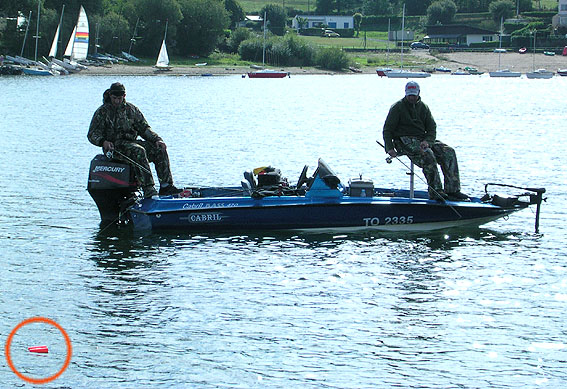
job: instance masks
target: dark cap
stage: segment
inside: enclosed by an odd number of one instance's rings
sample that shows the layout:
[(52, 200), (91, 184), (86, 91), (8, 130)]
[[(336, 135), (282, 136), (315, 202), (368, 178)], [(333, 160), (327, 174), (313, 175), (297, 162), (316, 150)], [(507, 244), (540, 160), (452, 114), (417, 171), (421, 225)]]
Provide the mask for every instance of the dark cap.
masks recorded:
[(109, 90), (111, 95), (124, 95), (125, 93), (125, 89), (124, 85), (118, 82), (116, 82), (112, 84)]

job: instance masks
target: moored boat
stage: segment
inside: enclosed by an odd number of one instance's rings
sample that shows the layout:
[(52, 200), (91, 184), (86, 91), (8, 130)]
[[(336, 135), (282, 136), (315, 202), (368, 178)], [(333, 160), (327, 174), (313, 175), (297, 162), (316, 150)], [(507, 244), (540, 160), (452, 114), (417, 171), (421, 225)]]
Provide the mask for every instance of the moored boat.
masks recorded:
[(515, 72), (508, 69), (502, 69), (500, 70), (489, 72), (490, 77), (520, 77), (521, 75), (521, 73), (519, 72)]
[(526, 73), (526, 77), (529, 79), (549, 79), (553, 77), (554, 73), (545, 69), (538, 69), (531, 72)]
[(288, 72), (269, 69), (263, 69), (253, 72), (249, 72), (248, 75), (249, 78), (282, 78), (289, 77), (290, 73)]
[(377, 75), (381, 77), (387, 76), (386, 75), (386, 73), (391, 71), (394, 69), (388, 68), (377, 68), (376, 71)]
[(120, 220), (130, 220), (136, 230), (217, 231), (227, 230), (238, 231), (256, 230), (349, 231), (369, 230), (388, 231), (427, 231), (464, 226), (478, 226), (526, 208), (533, 204), (537, 204), (536, 229), (539, 222), (539, 210), (545, 188), (516, 188), (525, 191), (518, 195), (506, 197), (490, 194), (486, 186), (484, 196), (466, 201), (452, 201), (440, 202), (428, 199), (427, 191), (375, 188), (371, 180), (353, 179), (345, 186), (321, 158), (312, 177), (307, 178), (307, 165), (303, 169), (296, 185), (290, 185), (281, 175), (278, 169), (266, 168), (254, 174), (246, 172), (240, 187), (217, 187), (195, 186), (186, 188), (180, 197), (160, 196), (144, 199), (132, 197), (137, 185), (128, 180), (128, 165), (113, 162), (100, 155), (91, 162), (88, 189), (99, 209), (103, 222), (108, 223)]
[(391, 78), (426, 78), (431, 76), (431, 74), (426, 72), (420, 71), (412, 71), (401, 69), (397, 69), (399, 70), (393, 70), (386, 73), (386, 77)]

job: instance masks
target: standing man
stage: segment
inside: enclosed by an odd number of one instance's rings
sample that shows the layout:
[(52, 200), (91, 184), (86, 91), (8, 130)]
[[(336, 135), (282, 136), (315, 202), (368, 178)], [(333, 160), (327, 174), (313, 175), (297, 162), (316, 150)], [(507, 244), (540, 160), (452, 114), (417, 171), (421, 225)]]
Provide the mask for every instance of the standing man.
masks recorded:
[[(138, 108), (134, 105), (125, 101), (125, 88), (120, 82), (115, 82), (103, 93), (103, 105), (98, 108), (93, 116), (88, 133), (88, 140), (96, 146), (101, 146), (104, 152), (117, 151), (115, 158), (131, 164), (134, 170), (137, 179), (140, 183), (144, 194), (144, 198), (149, 198), (158, 194), (154, 186), (154, 182), (149, 163), (154, 163), (160, 184), (159, 195), (175, 195), (182, 191), (174, 186), (166, 145), (163, 141), (151, 128)], [(143, 140), (138, 139), (140, 136)]]
[[(383, 134), (386, 152), (392, 157), (402, 154), (407, 155), (414, 164), (422, 168), (427, 181), (429, 198), (438, 201), (443, 201), (447, 199), (455, 201), (468, 201), (468, 196), (460, 192), (460, 182), (457, 158), (454, 149), (436, 139), (436, 124), (427, 105), (421, 101), (419, 84), (413, 81), (406, 83), (405, 96), (391, 107), (383, 127)], [(441, 182), (437, 164), (441, 166), (444, 177), (445, 191)]]

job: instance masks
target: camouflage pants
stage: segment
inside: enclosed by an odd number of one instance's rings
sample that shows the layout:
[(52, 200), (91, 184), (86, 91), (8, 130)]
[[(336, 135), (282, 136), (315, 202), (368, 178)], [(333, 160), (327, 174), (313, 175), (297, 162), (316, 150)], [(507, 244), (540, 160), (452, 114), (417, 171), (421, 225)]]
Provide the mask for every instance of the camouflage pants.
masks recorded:
[(149, 163), (154, 163), (158, 178), (160, 183), (164, 183), (173, 184), (173, 180), (170, 168), (169, 158), (167, 152), (156, 146), (154, 142), (150, 142), (141, 140), (131, 141), (120, 140), (115, 142), (115, 149), (130, 159), (136, 162), (135, 164), (115, 153), (115, 158), (122, 160), (130, 164), (133, 168), (137, 179), (144, 190), (144, 194), (147, 188), (154, 188), (154, 182)]
[(432, 144), (430, 144), (430, 148), (422, 151), (420, 145), (421, 141), (417, 138), (411, 137), (402, 137), (394, 142), (397, 151), (408, 156), (411, 161), (416, 165), (421, 167), (426, 178), (429, 189), (429, 194), (432, 195), (437, 191), (443, 190), (437, 165), (440, 164), (444, 177), (444, 185), (446, 193), (460, 192), (460, 179), (456, 154), (453, 148), (437, 140)]

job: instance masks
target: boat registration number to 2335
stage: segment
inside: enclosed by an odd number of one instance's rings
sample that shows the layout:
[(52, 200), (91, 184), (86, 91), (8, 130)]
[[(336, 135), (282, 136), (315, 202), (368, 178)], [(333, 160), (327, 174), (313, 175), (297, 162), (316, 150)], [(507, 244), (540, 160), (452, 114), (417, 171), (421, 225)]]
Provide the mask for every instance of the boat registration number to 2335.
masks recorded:
[(408, 216), (402, 216), (386, 217), (382, 220), (376, 217), (370, 218), (364, 218), (362, 219), (366, 227), (373, 226), (381, 225), (406, 224), (412, 224), (414, 220), (413, 219), (413, 215)]

